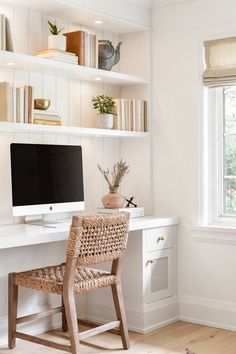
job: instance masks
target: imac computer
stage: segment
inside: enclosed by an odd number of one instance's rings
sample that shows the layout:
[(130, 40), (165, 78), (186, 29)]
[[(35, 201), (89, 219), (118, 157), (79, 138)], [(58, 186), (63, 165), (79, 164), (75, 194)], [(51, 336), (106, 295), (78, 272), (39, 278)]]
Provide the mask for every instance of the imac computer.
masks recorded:
[(10, 147), (11, 163), (12, 196), (13, 216), (30, 216), (34, 215), (75, 211), (84, 210), (84, 204), (83, 174), (82, 159), (82, 151), (81, 146), (60, 145), (12, 143)]

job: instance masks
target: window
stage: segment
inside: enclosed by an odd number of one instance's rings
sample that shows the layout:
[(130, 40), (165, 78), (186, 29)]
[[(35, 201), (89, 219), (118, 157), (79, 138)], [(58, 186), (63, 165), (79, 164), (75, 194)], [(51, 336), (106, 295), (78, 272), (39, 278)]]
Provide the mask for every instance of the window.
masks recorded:
[(204, 191), (203, 195), (204, 219), (204, 223), (219, 224), (230, 224), (236, 227), (236, 36), (227, 38), (209, 40), (204, 42), (205, 56), (205, 69), (202, 77), (204, 86), (209, 87), (206, 91), (208, 94), (208, 118), (204, 122), (204, 148), (203, 153), (204, 169)]
[(220, 224), (233, 223), (236, 225), (236, 86), (223, 86), (225, 87), (208, 88), (209, 101), (209, 108), (208, 141), (207, 145), (208, 153), (207, 181), (208, 189), (207, 193), (208, 215), (208, 222)]

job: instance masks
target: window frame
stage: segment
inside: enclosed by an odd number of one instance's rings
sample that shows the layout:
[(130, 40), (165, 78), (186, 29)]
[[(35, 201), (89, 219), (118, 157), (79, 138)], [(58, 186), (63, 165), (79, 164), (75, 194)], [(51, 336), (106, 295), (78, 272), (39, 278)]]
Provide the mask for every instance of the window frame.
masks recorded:
[(223, 115), (224, 98), (223, 100), (224, 87), (217, 87), (205, 89), (207, 100), (206, 110), (208, 118), (205, 120), (206, 124), (204, 124), (204, 173), (203, 180), (204, 178), (203, 199), (204, 203), (203, 214), (204, 223), (211, 225), (236, 226), (236, 216), (228, 216), (223, 214), (224, 192), (224, 126), (225, 120)]

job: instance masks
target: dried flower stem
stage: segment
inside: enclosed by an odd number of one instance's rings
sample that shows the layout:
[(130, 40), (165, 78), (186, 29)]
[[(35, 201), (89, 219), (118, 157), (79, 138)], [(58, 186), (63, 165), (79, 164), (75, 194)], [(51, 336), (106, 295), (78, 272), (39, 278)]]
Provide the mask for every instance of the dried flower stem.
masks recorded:
[(105, 170), (102, 169), (100, 165), (98, 165), (98, 168), (103, 175), (109, 186), (109, 188), (114, 188), (114, 187), (118, 188), (125, 175), (129, 172), (129, 165), (128, 167), (126, 160), (124, 163), (122, 159), (114, 165), (112, 170), (111, 173), (109, 169)]

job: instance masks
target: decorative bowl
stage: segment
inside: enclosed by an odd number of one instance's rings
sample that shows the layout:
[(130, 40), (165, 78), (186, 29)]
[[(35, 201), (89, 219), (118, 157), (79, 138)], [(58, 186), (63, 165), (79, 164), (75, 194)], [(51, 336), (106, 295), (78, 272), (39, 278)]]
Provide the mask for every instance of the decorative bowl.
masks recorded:
[(42, 99), (36, 98), (38, 99), (34, 99), (34, 108), (40, 110), (47, 110), (50, 106), (51, 102), (50, 99)]

